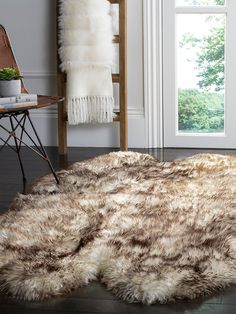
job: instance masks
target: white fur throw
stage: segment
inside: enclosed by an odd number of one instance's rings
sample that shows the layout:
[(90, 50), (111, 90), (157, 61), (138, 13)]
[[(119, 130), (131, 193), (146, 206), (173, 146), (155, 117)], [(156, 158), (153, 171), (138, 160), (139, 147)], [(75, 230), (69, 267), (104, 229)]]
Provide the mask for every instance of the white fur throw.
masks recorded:
[(62, 62), (61, 65), (62, 70), (67, 72), (67, 94), (68, 120), (69, 124), (74, 124), (96, 122), (102, 123), (113, 121), (113, 112), (114, 102), (111, 69), (113, 53), (112, 40), (113, 36), (112, 19), (110, 13), (110, 3), (106, 0), (61, 0), (59, 24), (60, 30), (60, 42), (61, 46), (59, 50), (60, 57)]

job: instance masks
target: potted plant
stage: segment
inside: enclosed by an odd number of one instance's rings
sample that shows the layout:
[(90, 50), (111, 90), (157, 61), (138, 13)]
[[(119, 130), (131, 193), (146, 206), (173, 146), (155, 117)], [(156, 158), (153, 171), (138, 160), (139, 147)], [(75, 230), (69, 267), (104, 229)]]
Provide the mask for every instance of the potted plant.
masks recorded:
[(9, 97), (19, 95), (21, 92), (21, 81), (22, 75), (21, 77), (17, 69), (13, 67), (6, 67), (0, 69), (0, 96), (3, 97)]

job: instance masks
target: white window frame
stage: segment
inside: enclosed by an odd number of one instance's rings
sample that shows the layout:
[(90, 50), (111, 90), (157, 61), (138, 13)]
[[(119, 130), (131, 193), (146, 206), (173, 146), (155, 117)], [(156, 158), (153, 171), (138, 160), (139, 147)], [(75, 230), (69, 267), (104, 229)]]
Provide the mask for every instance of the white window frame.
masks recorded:
[[(166, 71), (166, 63), (162, 63), (163, 56), (166, 52), (163, 43), (163, 5), (172, 0), (143, 0), (143, 19), (144, 41), (144, 92), (145, 112), (147, 147), (153, 148), (158, 147), (197, 147), (236, 148), (236, 126), (234, 129), (232, 116), (227, 115), (227, 107), (226, 110), (226, 136), (227, 134), (227, 129), (231, 128), (231, 134), (230, 138), (223, 141), (219, 141), (220, 136), (205, 136), (205, 143), (202, 142), (203, 136), (196, 136), (193, 143), (189, 134), (178, 136), (181, 140), (174, 143), (168, 143), (168, 129), (166, 126), (164, 135), (164, 115), (167, 116), (170, 111), (171, 100), (169, 103), (169, 108), (166, 104), (166, 88), (171, 88), (171, 82), (167, 82), (165, 74), (170, 72)], [(227, 101), (233, 103), (235, 99), (234, 95), (230, 91), (235, 91), (236, 77), (236, 61), (227, 69), (227, 76), (226, 80), (227, 90)], [(227, 0), (228, 12), (227, 27), (232, 30), (236, 28), (236, 21), (231, 16), (236, 10), (236, 0)], [(236, 54), (236, 46), (230, 49), (227, 48), (227, 58), (231, 60)], [(212, 7), (200, 7), (195, 10), (207, 12), (208, 9), (212, 14)], [(227, 43), (234, 42), (234, 36), (233, 31), (228, 36)], [(187, 14), (191, 8), (178, 7), (179, 11), (184, 9)], [(176, 124), (170, 121), (170, 128), (175, 128)], [(170, 66), (174, 59), (169, 58), (168, 65)], [(218, 8), (214, 7), (215, 10), (222, 10), (222, 7)], [(163, 99), (165, 96), (165, 106), (163, 106)], [(171, 23), (171, 18), (167, 20)], [(165, 73), (163, 73), (163, 68), (165, 69)], [(188, 137), (188, 143), (185, 142)], [(172, 19), (173, 24), (175, 19)], [(235, 119), (236, 121), (236, 112)]]

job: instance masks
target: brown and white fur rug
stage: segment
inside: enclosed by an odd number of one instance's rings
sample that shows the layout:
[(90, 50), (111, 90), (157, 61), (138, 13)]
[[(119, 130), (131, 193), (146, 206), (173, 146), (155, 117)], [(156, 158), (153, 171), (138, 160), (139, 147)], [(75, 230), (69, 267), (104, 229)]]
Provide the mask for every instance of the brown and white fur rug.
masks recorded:
[(204, 154), (172, 162), (160, 162), (148, 155), (130, 152), (125, 153), (119, 152), (76, 163), (68, 170), (58, 172), (61, 184), (57, 187), (51, 175), (43, 177), (33, 187), (30, 195), (17, 195), (8, 212), (0, 217), (0, 289), (13, 296), (30, 300), (36, 300), (64, 294), (87, 284), (93, 280), (99, 280), (118, 297), (129, 302), (141, 302), (145, 303), (164, 302), (187, 298), (192, 299), (212, 293), (216, 290), (236, 283), (236, 158), (227, 156)]

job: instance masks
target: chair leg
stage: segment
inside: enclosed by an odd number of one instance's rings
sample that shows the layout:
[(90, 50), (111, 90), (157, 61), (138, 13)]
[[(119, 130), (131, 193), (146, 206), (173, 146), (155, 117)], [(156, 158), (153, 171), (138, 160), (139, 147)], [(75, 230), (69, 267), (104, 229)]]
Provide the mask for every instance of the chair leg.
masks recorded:
[(44, 159), (47, 161), (53, 175), (57, 183), (58, 184), (59, 184), (59, 180), (52, 165), (50, 160), (39, 137), (32, 121), (29, 114), (28, 115), (28, 120), (32, 128), (37, 139), (44, 156)]
[(26, 194), (26, 184), (27, 182), (25, 174), (24, 168), (21, 157), (20, 153), (21, 143), (18, 143), (17, 138), (15, 135), (15, 130), (13, 122), (12, 116), (9, 116), (12, 132), (13, 135), (16, 148), (16, 151), (20, 165), (21, 170), (22, 174), (23, 184), (23, 194)]

